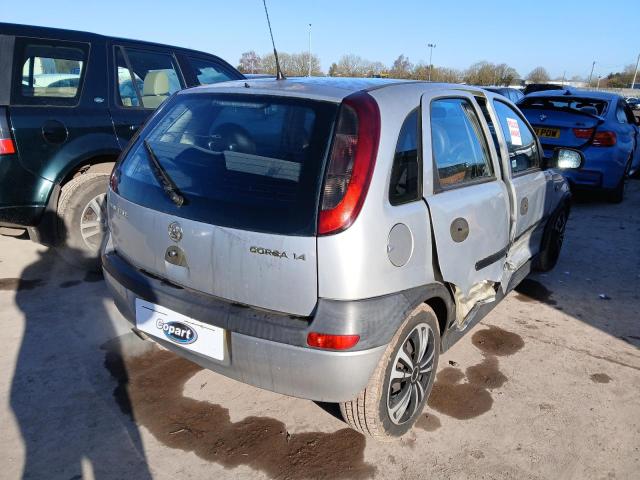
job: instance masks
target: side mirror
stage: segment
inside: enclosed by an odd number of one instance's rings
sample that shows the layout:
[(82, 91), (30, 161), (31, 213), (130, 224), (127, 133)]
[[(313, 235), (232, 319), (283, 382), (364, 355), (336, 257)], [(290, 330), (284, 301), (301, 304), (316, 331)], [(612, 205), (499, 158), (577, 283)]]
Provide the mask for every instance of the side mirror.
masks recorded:
[(564, 148), (555, 148), (550, 167), (561, 169), (578, 169), (583, 166), (585, 158), (583, 152), (574, 149)]

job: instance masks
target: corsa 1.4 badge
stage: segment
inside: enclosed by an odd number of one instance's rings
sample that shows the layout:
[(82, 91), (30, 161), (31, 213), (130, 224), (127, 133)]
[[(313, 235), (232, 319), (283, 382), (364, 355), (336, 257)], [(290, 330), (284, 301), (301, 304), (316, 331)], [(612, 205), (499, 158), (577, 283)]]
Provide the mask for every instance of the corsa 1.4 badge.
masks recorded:
[(156, 327), (161, 330), (162, 330), (165, 336), (174, 342), (185, 345), (194, 343), (197, 339), (197, 332), (187, 325), (183, 323), (174, 321), (166, 322), (159, 318), (156, 322)]

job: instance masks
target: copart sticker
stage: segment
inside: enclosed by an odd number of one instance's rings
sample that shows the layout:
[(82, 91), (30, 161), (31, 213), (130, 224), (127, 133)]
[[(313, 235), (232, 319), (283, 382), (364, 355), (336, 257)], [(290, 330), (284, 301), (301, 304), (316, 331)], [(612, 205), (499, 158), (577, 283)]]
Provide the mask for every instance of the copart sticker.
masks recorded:
[(516, 119), (506, 117), (507, 122), (509, 129), (510, 136), (512, 145), (517, 146), (522, 146), (522, 140), (518, 122)]

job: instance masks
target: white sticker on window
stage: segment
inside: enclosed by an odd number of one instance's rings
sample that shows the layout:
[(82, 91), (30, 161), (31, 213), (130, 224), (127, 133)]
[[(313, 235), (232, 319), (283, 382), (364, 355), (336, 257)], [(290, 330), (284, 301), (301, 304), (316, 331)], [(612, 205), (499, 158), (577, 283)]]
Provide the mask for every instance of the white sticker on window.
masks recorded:
[(516, 119), (510, 118), (506, 118), (508, 124), (511, 141), (512, 145), (517, 146), (522, 146), (522, 140), (518, 122)]

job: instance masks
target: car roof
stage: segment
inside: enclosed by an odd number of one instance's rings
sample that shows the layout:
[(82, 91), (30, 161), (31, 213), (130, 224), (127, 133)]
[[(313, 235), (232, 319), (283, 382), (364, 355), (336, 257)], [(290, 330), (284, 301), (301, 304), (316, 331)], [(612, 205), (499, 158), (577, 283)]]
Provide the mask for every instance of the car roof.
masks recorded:
[(619, 95), (614, 93), (590, 90), (580, 90), (572, 88), (563, 88), (565, 89), (550, 90), (534, 92), (527, 95), (526, 98), (545, 97), (567, 97), (591, 99), (598, 100), (611, 101), (621, 97)]
[(167, 44), (134, 39), (123, 38), (82, 31), (40, 26), (35, 26), (22, 24), (4, 23), (0, 22), (0, 32), (4, 35), (22, 36), (84, 42), (112, 40), (118, 42), (133, 43), (150, 46), (167, 48), (168, 47), (172, 49), (201, 55), (204, 54), (219, 58), (215, 55), (205, 52)]
[(272, 78), (265, 78), (251, 79), (223, 82), (192, 88), (178, 94), (187, 94), (191, 92), (263, 94), (267, 95), (290, 96), (338, 102), (350, 94), (362, 91), (367, 92), (380, 89), (410, 87), (418, 86), (425, 91), (433, 89), (472, 89), (482, 92), (480, 88), (457, 84), (433, 83), (423, 81), (377, 78), (323, 77), (293, 77), (283, 80), (279, 80)]

